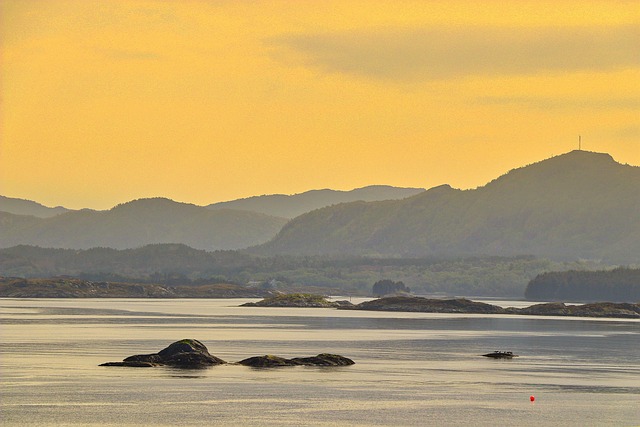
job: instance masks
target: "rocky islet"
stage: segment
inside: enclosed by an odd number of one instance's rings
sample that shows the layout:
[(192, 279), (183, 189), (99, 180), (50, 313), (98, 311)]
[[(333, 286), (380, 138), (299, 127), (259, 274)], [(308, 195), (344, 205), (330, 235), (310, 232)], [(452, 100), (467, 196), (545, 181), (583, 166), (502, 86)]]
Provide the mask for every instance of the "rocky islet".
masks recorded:
[(226, 364), (224, 360), (210, 354), (206, 346), (199, 341), (194, 339), (184, 339), (173, 343), (158, 353), (135, 355), (127, 357), (121, 362), (109, 362), (101, 364), (100, 366), (150, 367), (159, 366), (165, 366), (185, 368), (202, 368), (215, 365)]
[(356, 362), (343, 356), (333, 354), (323, 353), (316, 356), (297, 358), (287, 359), (277, 356), (270, 355), (250, 357), (239, 362), (238, 363), (245, 366), (258, 367), (298, 366), (347, 366), (352, 365)]
[(451, 299), (433, 299), (411, 296), (392, 296), (364, 302), (356, 305), (339, 307), (341, 309), (379, 311), (439, 313), (491, 314), (553, 316), (620, 318), (640, 318), (640, 304), (606, 302), (576, 305), (570, 305), (557, 302), (538, 304), (523, 308), (510, 307), (506, 308), (490, 304), (471, 301), (463, 298)]
[(304, 293), (292, 293), (288, 294), (278, 294), (273, 296), (267, 297), (260, 301), (256, 302), (250, 302), (242, 304), (243, 307), (273, 307), (306, 308), (331, 308), (350, 307), (353, 305), (348, 301), (329, 301), (326, 296)]
[(310, 294), (281, 294), (265, 298), (260, 301), (241, 304), (245, 307), (282, 307), (305, 308), (334, 308), (346, 310), (439, 313), (468, 314), (496, 314), (550, 316), (596, 317), (615, 318), (640, 318), (640, 304), (603, 302), (584, 304), (567, 304), (559, 302), (555, 302), (536, 304), (523, 308), (508, 307), (506, 308), (491, 304), (474, 301), (464, 298), (442, 299), (429, 298), (407, 295), (399, 295), (387, 296), (357, 304), (353, 304), (348, 301), (329, 301), (327, 297)]
[[(204, 368), (216, 365), (226, 364), (227, 362), (209, 353), (207, 347), (199, 341), (194, 339), (185, 339), (175, 342), (157, 353), (128, 356), (121, 362), (107, 362), (100, 365), (101, 366), (136, 367), (146, 367), (165, 366), (177, 368)], [(300, 366), (347, 366), (355, 364), (353, 360), (336, 354), (322, 353), (316, 356), (287, 359), (282, 357), (270, 355), (250, 357), (237, 363), (241, 365), (255, 367)]]

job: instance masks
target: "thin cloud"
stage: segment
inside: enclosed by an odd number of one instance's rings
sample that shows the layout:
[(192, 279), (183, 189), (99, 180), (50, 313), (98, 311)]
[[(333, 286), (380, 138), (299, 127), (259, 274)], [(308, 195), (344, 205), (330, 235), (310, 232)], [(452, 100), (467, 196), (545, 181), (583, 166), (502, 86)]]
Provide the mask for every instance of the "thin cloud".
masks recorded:
[(569, 72), (585, 70), (607, 70), (640, 66), (640, 26), (627, 26), (517, 28), (487, 27), (441, 28), (400, 30), (382, 29), (320, 34), (292, 34), (270, 39), (266, 42), (273, 48), (272, 57), (290, 62), (292, 58), (328, 73), (342, 73), (379, 79), (402, 80), (429, 80), (481, 75), (498, 75), (531, 74), (545, 72)]
[(640, 109), (640, 98), (587, 99), (565, 99), (542, 97), (505, 97), (487, 96), (476, 98), (476, 103), (480, 105), (512, 105), (525, 106), (542, 109), (561, 109), (565, 108), (576, 109), (628, 109), (635, 110)]
[(115, 60), (156, 60), (162, 58), (162, 55), (154, 52), (148, 51), (125, 49), (101, 48), (96, 48), (96, 50), (99, 54), (108, 59)]
[(636, 125), (631, 126), (623, 127), (617, 129), (612, 132), (612, 136), (614, 139), (626, 141), (632, 141), (637, 143), (640, 150), (640, 126)]

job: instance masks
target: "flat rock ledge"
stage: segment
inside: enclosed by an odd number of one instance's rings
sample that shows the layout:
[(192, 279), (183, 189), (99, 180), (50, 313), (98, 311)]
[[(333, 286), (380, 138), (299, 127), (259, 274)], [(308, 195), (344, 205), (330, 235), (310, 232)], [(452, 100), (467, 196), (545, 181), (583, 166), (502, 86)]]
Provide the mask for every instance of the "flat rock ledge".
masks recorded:
[(110, 362), (104, 363), (98, 366), (150, 367), (159, 366), (167, 366), (181, 368), (202, 368), (227, 363), (223, 360), (210, 354), (206, 346), (197, 340), (193, 339), (184, 339), (173, 343), (158, 353), (141, 355), (134, 355), (126, 358), (121, 362)]
[(334, 354), (323, 353), (316, 356), (287, 359), (278, 356), (270, 355), (258, 356), (247, 358), (237, 363), (246, 366), (263, 368), (264, 367), (297, 366), (347, 366), (355, 364), (354, 361), (346, 357)]

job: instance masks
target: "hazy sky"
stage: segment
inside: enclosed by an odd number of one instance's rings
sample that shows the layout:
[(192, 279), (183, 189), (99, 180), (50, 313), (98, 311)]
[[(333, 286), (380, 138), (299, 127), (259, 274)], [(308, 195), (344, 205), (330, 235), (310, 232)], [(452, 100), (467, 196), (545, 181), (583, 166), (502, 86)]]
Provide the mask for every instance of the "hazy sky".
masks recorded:
[(447, 183), (459, 188), (477, 187), (514, 168), (575, 149), (579, 133), (586, 150), (608, 152), (619, 162), (640, 165), (640, 1), (372, 1), (274, 1), (0, 0), (1, 109), (0, 114), (0, 194), (75, 208), (106, 208), (134, 198), (160, 196), (200, 204), (262, 194), (294, 193), (321, 188), (348, 189), (374, 184), (426, 187)]

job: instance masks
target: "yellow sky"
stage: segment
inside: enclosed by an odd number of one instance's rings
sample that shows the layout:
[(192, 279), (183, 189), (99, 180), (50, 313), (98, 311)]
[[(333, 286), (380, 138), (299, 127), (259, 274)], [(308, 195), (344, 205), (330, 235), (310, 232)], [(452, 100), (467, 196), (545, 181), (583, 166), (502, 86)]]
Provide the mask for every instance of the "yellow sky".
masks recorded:
[(578, 134), (582, 135), (583, 149), (609, 153), (619, 162), (640, 165), (640, 1), (494, 1), (276, 1), (0, 0), (0, 194), (48, 204), (103, 209), (134, 198), (160, 196), (200, 204), (262, 194), (295, 193), (321, 188), (348, 189), (374, 184), (426, 187), (447, 183), (459, 188), (474, 188), (514, 168), (577, 148)]

